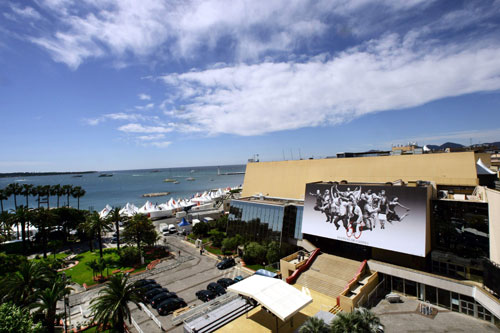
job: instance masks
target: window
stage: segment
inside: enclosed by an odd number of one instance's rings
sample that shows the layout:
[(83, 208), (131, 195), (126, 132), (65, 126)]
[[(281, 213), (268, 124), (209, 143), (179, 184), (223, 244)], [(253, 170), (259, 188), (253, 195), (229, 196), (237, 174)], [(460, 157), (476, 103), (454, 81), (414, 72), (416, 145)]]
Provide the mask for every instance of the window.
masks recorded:
[(393, 277), (392, 280), (392, 289), (399, 292), (404, 293), (404, 288), (403, 279), (397, 277)]
[(425, 288), (425, 300), (433, 304), (436, 304), (437, 302), (437, 288), (430, 286), (426, 285)]
[(408, 295), (417, 297), (417, 286), (416, 282), (408, 280), (405, 280), (405, 294)]

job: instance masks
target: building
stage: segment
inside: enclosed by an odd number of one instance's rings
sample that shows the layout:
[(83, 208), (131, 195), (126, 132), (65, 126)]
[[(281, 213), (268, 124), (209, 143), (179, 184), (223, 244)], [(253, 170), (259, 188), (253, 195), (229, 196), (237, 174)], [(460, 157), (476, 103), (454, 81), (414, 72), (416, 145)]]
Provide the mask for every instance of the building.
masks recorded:
[[(500, 317), (499, 287), (500, 241), (500, 192), (486, 188), (496, 176), (489, 173), (486, 181), (484, 169), (490, 169), (490, 155), (471, 152), (419, 154), (273, 162), (248, 163), (241, 199), (232, 203), (228, 230), (246, 235), (261, 241), (278, 240), (283, 244), (309, 251), (304, 262), (295, 252), (281, 261), (283, 278), (294, 280), (301, 274), (309, 277), (313, 290), (322, 281), (335, 279), (333, 271), (327, 276), (321, 276), (319, 270), (330, 271), (337, 261), (339, 270), (352, 266), (346, 275), (357, 273), (346, 287), (336, 290), (337, 306), (345, 310), (363, 304), (376, 287), (413, 296), (421, 300), (496, 323)], [(372, 201), (368, 197), (386, 197), (387, 202), (397, 197), (403, 206), (398, 208), (401, 222), (387, 214), (377, 214), (377, 222), (370, 231), (368, 225), (360, 225), (370, 220), (366, 209), (354, 216), (364, 215), (357, 223), (340, 218), (335, 221), (319, 205), (318, 195), (327, 196), (348, 206), (351, 201), (362, 207)], [(302, 273), (307, 267), (316, 246), (326, 255), (315, 264), (313, 259), (311, 265), (318, 265), (314, 272)], [(334, 290), (336, 286), (326, 284), (325, 291)], [(408, 217), (404, 216), (406, 207), (410, 209)], [(337, 279), (340, 286), (345, 280)]]

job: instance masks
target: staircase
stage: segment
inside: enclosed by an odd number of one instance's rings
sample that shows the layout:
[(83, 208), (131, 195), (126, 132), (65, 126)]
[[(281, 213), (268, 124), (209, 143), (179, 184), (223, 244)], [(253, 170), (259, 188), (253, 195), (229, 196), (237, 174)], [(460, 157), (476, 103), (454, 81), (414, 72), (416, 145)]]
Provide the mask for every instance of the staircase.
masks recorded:
[(338, 305), (336, 305), (330, 309), (329, 312), (335, 315), (336, 314), (342, 311), (341, 307)]
[(348, 283), (356, 274), (361, 263), (357, 261), (322, 253), (315, 260), (309, 269), (301, 274), (297, 280), (298, 284), (319, 292), (330, 297), (335, 298), (342, 292)]

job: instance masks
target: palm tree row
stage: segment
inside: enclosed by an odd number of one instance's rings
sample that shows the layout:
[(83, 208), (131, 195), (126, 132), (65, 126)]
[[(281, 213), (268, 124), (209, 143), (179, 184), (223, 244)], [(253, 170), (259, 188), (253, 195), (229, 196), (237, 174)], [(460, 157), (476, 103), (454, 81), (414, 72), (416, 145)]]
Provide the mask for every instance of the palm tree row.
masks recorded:
[(18, 196), (24, 196), (26, 201), (26, 207), (29, 207), (29, 197), (32, 196), (37, 198), (37, 207), (39, 208), (43, 198), (46, 198), (47, 208), (50, 208), (50, 197), (53, 196), (57, 197), (57, 206), (59, 209), (60, 203), (60, 198), (66, 196), (66, 206), (69, 206), (69, 200), (70, 196), (77, 199), (77, 209), (79, 209), (80, 203), (80, 198), (84, 196), (86, 192), (82, 187), (69, 185), (41, 185), (35, 186), (31, 184), (25, 184), (11, 183), (3, 189), (0, 189), (0, 208), (2, 213), (4, 210), (4, 201), (8, 200), (12, 196), (14, 201), (14, 206), (17, 210), (18, 204)]
[(329, 325), (322, 319), (314, 317), (310, 317), (299, 329), (299, 333), (374, 333), (383, 332), (384, 325), (382, 325), (380, 319), (374, 314), (366, 308), (355, 308), (351, 313), (341, 312), (336, 315)]

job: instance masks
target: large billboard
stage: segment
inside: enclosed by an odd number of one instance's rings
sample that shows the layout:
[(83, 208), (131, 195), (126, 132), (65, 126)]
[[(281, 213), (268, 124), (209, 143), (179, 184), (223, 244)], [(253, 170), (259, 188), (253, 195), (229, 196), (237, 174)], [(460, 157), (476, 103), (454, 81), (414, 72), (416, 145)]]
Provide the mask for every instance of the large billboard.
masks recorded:
[(311, 183), (306, 185), (302, 229), (302, 233), (314, 235), (357, 244), (425, 257), (426, 250), (428, 187), (417, 187), (352, 184), (343, 185), (324, 183)]

